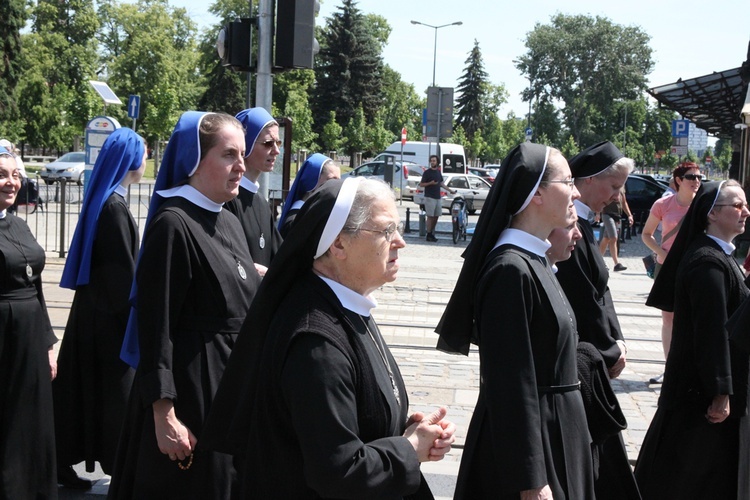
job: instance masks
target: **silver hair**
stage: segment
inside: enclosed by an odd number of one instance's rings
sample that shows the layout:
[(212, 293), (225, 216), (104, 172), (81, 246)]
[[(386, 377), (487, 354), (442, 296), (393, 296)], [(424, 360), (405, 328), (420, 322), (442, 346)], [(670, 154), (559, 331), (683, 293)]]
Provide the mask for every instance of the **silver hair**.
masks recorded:
[(629, 175), (633, 171), (635, 167), (635, 163), (633, 159), (626, 157), (621, 158), (597, 175), (597, 177), (601, 177), (620, 176), (624, 174)]
[(370, 178), (360, 180), (351, 209), (344, 227), (352, 232), (356, 232), (375, 215), (372, 211), (372, 207), (377, 201), (385, 199), (395, 201), (395, 195), (388, 184), (379, 179)]

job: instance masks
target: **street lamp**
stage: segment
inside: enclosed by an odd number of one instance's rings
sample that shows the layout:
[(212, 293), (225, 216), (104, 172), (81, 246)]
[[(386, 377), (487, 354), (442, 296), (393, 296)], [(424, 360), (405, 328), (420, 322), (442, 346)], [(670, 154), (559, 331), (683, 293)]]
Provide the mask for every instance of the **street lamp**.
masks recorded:
[(444, 27), (456, 25), (460, 25), (464, 24), (460, 21), (442, 25), (435, 26), (417, 21), (411, 19), (411, 24), (417, 25), (421, 25), (435, 29), (434, 42), (433, 69), (433, 75), (432, 86), (435, 87), (436, 54), (437, 38), (437, 30)]

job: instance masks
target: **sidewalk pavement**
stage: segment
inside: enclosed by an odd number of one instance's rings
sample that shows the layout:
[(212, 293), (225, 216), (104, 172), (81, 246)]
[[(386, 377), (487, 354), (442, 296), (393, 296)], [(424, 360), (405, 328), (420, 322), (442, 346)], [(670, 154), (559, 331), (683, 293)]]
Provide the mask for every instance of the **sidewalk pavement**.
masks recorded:
[[(413, 232), (406, 235), (407, 247), (400, 251), (400, 272), (396, 281), (383, 287), (375, 294), (379, 305), (374, 313), (383, 334), (397, 360), (408, 390), (412, 411), (432, 412), (439, 406), (447, 406), (449, 418), (457, 424), (457, 446), (440, 462), (423, 464), (422, 468), (437, 499), (452, 498), (467, 429), (478, 394), (479, 360), (477, 351), (473, 348), (468, 357), (445, 354), (434, 349), (437, 337), (434, 331), (452, 291), (462, 265), (461, 255), (467, 242), (452, 243), (449, 233), (450, 217), (442, 216), (438, 226), (438, 243), (429, 243), (417, 235), (418, 222), (413, 204), (405, 202), (400, 209), (403, 218), (407, 206), (411, 206), (411, 223)], [(653, 281), (646, 276), (641, 260), (648, 252), (637, 235), (621, 245), (621, 261), (628, 269), (621, 272), (611, 272), (609, 284), (629, 351), (627, 367), (613, 385), (628, 423), (628, 428), (623, 434), (631, 462), (636, 459), (642, 441), (655, 410), (660, 386), (648, 384), (648, 379), (663, 372), (663, 356), (660, 336), (661, 312), (643, 305)], [(49, 255), (44, 275), (44, 291), (51, 320), (58, 338), (62, 337), (73, 295), (72, 291), (58, 287), (64, 261)], [(82, 463), (75, 467), (80, 475), (96, 480), (95, 489), (84, 493), (60, 489), (60, 499), (73, 499), (106, 495), (109, 478), (99, 470), (92, 474), (85, 474)], [(611, 270), (614, 266), (608, 254), (605, 259)], [(476, 223), (476, 216), (471, 216), (470, 226)]]

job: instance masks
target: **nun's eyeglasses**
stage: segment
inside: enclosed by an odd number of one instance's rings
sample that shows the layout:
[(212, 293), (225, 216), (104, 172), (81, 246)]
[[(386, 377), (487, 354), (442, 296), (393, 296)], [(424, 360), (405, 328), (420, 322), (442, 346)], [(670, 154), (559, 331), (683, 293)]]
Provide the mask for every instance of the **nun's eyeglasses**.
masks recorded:
[(543, 181), (546, 183), (559, 183), (566, 184), (569, 188), (573, 188), (575, 182), (575, 178), (571, 178), (569, 179), (551, 180)]
[(748, 203), (744, 202), (735, 202), (737, 203), (725, 204), (716, 204), (715, 206), (719, 207), (724, 206), (730, 206), (742, 212), (743, 208), (750, 209)]
[(362, 228), (344, 228), (347, 230), (353, 232), (361, 231), (365, 231), (375, 233), (384, 234), (387, 242), (390, 242), (395, 232), (398, 232), (399, 235), (403, 235), (404, 231), (404, 222), (399, 222), (398, 224), (391, 222), (385, 229), (381, 230), (377, 230)]
[(256, 142), (259, 144), (267, 148), (267, 149), (271, 149), (274, 145), (278, 148), (281, 148), (282, 144), (282, 140), (276, 140), (270, 139), (272, 140), (261, 141), (263, 142)]

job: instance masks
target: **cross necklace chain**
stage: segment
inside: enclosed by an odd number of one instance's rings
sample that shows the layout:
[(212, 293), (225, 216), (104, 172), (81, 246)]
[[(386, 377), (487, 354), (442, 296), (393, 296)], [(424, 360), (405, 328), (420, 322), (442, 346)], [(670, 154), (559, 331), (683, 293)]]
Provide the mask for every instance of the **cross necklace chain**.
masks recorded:
[(399, 390), (396, 383), (391, 366), (387, 358), (385, 351), (385, 347), (382, 343), (382, 339), (380, 343), (373, 334), (364, 318), (365, 317), (359, 316), (369, 335), (376, 347), (381, 357), (390, 379), (394, 395), (400, 407), (402, 403)]

